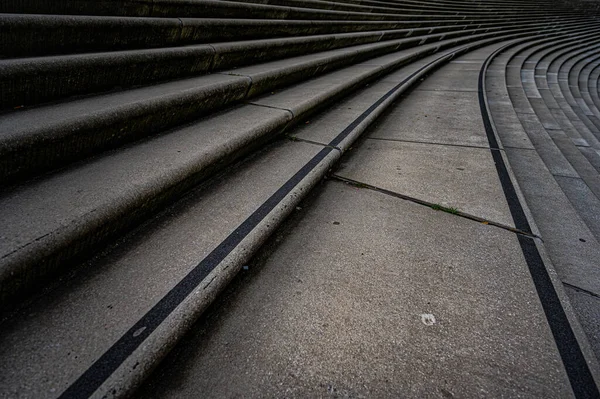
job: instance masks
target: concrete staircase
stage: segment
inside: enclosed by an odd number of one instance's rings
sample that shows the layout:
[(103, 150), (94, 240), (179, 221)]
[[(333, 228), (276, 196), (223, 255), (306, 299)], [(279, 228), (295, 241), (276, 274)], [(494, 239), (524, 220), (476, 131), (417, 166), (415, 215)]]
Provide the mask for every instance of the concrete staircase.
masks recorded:
[(598, 119), (598, 102), (593, 99), (598, 93), (597, 76), (591, 72), (598, 69), (598, 39), (594, 36), (583, 35), (578, 37), (531, 41), (505, 50), (493, 60), (491, 66), (497, 75), (487, 77), (492, 87), (487, 93), (491, 112), (497, 126), (497, 132), (506, 149), (507, 156), (554, 264), (590, 341), (596, 355), (600, 357), (600, 331), (598, 324), (599, 269), (597, 260), (600, 255), (600, 133)]
[[(562, 204), (574, 213), (574, 236), (590, 255), (565, 272), (566, 284), (600, 295), (593, 262), (599, 235), (600, 148), (598, 7), (596, 3), (492, 1), (326, 1), (314, 0), (232, 1), (208, 0), (100, 1), (78, 0), (50, 2), (15, 0), (0, 3), (1, 58), (0, 63), (0, 227), (0, 307), (4, 313), (0, 327), (1, 397), (123, 397), (133, 393), (227, 284), (366, 129), (398, 97), (437, 68), (460, 55), (493, 44), (510, 44), (493, 62), (506, 62), (497, 79), (507, 79), (498, 101), (489, 103), (500, 136), (517, 135), (537, 152), (560, 189)], [(523, 193), (543, 236), (554, 229), (538, 221), (534, 194)], [(552, 260), (560, 271), (563, 236), (552, 242)], [(511, 128), (522, 122), (523, 130), (502, 130), (505, 113), (511, 116)], [(316, 116), (328, 122), (311, 124)]]

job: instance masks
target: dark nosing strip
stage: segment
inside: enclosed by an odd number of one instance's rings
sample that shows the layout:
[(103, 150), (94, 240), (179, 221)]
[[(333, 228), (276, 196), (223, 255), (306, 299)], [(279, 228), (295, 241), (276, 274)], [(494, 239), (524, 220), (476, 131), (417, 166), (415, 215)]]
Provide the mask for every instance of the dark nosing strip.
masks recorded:
[(279, 204), (289, 192), (333, 150), (329, 147), (325, 147), (306, 164), (240, 225), (156, 304), (63, 393), (59, 398), (86, 398), (91, 396), (110, 376), (175, 309), (195, 290), (214, 268), (224, 260), (256, 226)]
[[(576, 398), (600, 398), (600, 393), (575, 335), (542, 258), (534, 241), (518, 234), (518, 240), (528, 267), (547, 320), (555, 341), (574, 394)], [(500, 151), (491, 151), (507, 202), (517, 228), (527, 232), (531, 232), (531, 228), (510, 177)], [(491, 148), (498, 148), (498, 143), (494, 134), (484, 94), (484, 80), (487, 67), (495, 55), (507, 48), (510, 44), (493, 52), (486, 60), (480, 71), (478, 84), (479, 92), (479, 103), (488, 140)]]
[(207, 256), (196, 266), (137, 322), (74, 382), (60, 395), (60, 399), (75, 398), (89, 398), (161, 324), (201, 283), (241, 242), (310, 172), (336, 147), (362, 122), (381, 104), (415, 76), (447, 58), (451, 59), (455, 54), (469, 48), (468, 44), (434, 60), (419, 69), (403, 80), (374, 103), (341, 132), (325, 147), (307, 163), (239, 226)]
[[(401, 199), (432, 208), (439, 205), (413, 197), (385, 189), (352, 179), (347, 178), (334, 174), (333, 174), (328, 177), (358, 187), (362, 187)], [(492, 221), (473, 215), (456, 210), (456, 212), (451, 212), (456, 216), (482, 223), (510, 231), (517, 234), (523, 235), (530, 238), (540, 238), (538, 236), (524, 232), (513, 227)]]

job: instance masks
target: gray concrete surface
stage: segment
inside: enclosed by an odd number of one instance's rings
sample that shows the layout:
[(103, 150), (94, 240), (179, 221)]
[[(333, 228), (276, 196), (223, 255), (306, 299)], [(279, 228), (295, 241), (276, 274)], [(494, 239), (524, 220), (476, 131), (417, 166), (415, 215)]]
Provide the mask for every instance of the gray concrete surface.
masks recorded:
[[(108, 249), (82, 268), (82, 275), (77, 273), (45, 296), (43, 301), (36, 301), (11, 318), (11, 323), (0, 330), (2, 353), (8, 372), (1, 376), (10, 396), (56, 397), (82, 373), (188, 272), (278, 188), (324, 147), (320, 145), (297, 142), (280, 143), (205, 187), (200, 188)], [(227, 127), (236, 120), (242, 125), (230, 133), (241, 134), (257, 123), (262, 126), (273, 117), (290, 117), (287, 111), (249, 105), (205, 120), (205, 130), (192, 126), (149, 142), (144, 146), (133, 146), (123, 159), (131, 161), (136, 150), (148, 162), (157, 162), (147, 150), (154, 147), (152, 154), (169, 154), (185, 164), (185, 157), (199, 152), (197, 146), (205, 146), (210, 136), (213, 144), (226, 142), (228, 136), (219, 120), (228, 120)], [(219, 288), (212, 288), (204, 294), (204, 287), (193, 294), (194, 300), (188, 300), (163, 322), (154, 334), (145, 341), (141, 349), (127, 358), (122, 372), (106, 382), (100, 392), (128, 393), (165, 353), (216, 294)], [(261, 228), (251, 234), (250, 244), (241, 245), (234, 258), (234, 268), (227, 262), (205, 286), (222, 287), (266, 236), (301, 197), (331, 166), (332, 160), (339, 158), (340, 153), (335, 149), (283, 204), (273, 217), (266, 219)], [(356, 105), (352, 113), (336, 117), (338, 133), (372, 105), (374, 98), (358, 96), (347, 101)], [(116, 177), (137, 174), (124, 171), (125, 162), (121, 167), (98, 169), (120, 171), (115, 177), (107, 174), (103, 177), (114, 185)], [(138, 172), (144, 179), (154, 174), (147, 167)], [(115, 154), (97, 162), (117, 162), (119, 155)], [(140, 283), (134, 300), (128, 294)], [(67, 184), (57, 184), (68, 192), (74, 188)], [(328, 131), (332, 127), (324, 122), (322, 132)], [(197, 140), (200, 131), (204, 131), (202, 143)], [(64, 365), (48, 371), (54, 363)], [(417, 66), (413, 66), (403, 73), (412, 73)], [(374, 94), (384, 94), (379, 86)], [(353, 128), (360, 132), (367, 126)], [(168, 163), (173, 166), (177, 163), (172, 159)], [(101, 191), (110, 187), (95, 187)], [(120, 184), (113, 187), (118, 193)]]
[[(333, 397), (568, 397), (573, 395), (515, 232), (471, 220), (367, 188), (361, 188), (333, 180), (325, 182), (250, 265), (248, 269), (197, 324), (136, 396), (142, 398), (222, 397), (248, 396)], [(459, 112), (471, 116), (461, 134), (452, 126), (456, 117), (447, 113), (438, 93), (415, 90), (368, 131), (367, 138), (348, 152), (335, 174), (427, 201), (449, 198), (448, 205), (458, 200), (478, 216), (493, 216), (506, 222), (510, 216), (485, 138), (477, 101), (470, 100)], [(420, 130), (414, 129), (415, 119), (409, 111), (422, 110), (438, 117), (418, 122)], [(455, 143), (463, 138), (481, 138), (477, 147)], [(404, 131), (424, 140), (405, 140)], [(438, 132), (442, 139), (432, 143), (431, 132)], [(432, 78), (445, 74), (443, 67)], [(462, 181), (459, 173), (469, 174)]]
[(84, 273), (45, 296), (44, 300), (36, 302), (25, 311), (13, 317), (11, 323), (2, 325), (0, 332), (0, 357), (4, 360), (0, 377), (3, 395), (10, 397), (27, 397), (44, 398), (55, 397), (59, 394), (103, 353), (202, 259), (292, 175), (320, 150), (319, 146), (303, 143), (289, 143), (256, 158), (253, 162), (218, 184), (197, 190), (125, 239), (118, 242), (84, 267)]
[[(336, 174), (345, 177), (435, 204), (470, 214), (486, 220), (514, 227), (514, 222), (505, 201), (499, 201), (504, 195), (492, 160), (488, 149), (372, 139), (368, 139), (355, 149), (356, 154), (342, 163)], [(402, 128), (397, 119), (388, 118), (378, 127), (383, 127), (389, 124)], [(407, 101), (398, 103), (400, 107)]]
[[(505, 143), (507, 157), (545, 244), (546, 249), (559, 276), (564, 283), (575, 312), (596, 356), (600, 356), (599, 332), (596, 314), (591, 310), (595, 303), (592, 299), (598, 292), (600, 248), (598, 240), (598, 205), (597, 198), (585, 182), (597, 179), (597, 172), (588, 164), (580, 162), (584, 155), (588, 160), (595, 154), (590, 154), (591, 147), (575, 147), (584, 144), (595, 144), (595, 138), (585, 142), (577, 141), (578, 134), (585, 135), (589, 132), (566, 101), (559, 86), (556, 73), (563, 59), (568, 59), (570, 48), (568, 44), (550, 46), (542, 53), (530, 52), (534, 61), (531, 65), (536, 65), (536, 83), (548, 86), (553, 100), (549, 104), (543, 99), (529, 99), (537, 103), (529, 107), (524, 103), (515, 115), (500, 107), (510, 97), (513, 101), (519, 89), (518, 80), (513, 87), (497, 85), (487, 94), (495, 100), (489, 105), (495, 120), (502, 121), (496, 125), (501, 140)], [(559, 105), (561, 109), (552, 109), (552, 115), (566, 130), (546, 130), (542, 121), (552, 122), (547, 112), (555, 103)], [(507, 57), (498, 57), (492, 64), (496, 71), (506, 67), (510, 72), (516, 68), (508, 68), (511, 55), (515, 54), (516, 50), (509, 51)], [(514, 121), (519, 121), (522, 126), (516, 131), (525, 131), (533, 146), (520, 147), (518, 138), (522, 133), (515, 135)], [(511, 58), (513, 65), (523, 62), (529, 55)]]
[[(233, 292), (248, 292), (247, 302), (223, 307), (235, 328), (222, 333), (245, 334), (230, 347), (238, 352), (223, 357), (222, 346), (202, 353), (179, 347), (191, 357), (212, 353), (212, 393), (269, 394), (280, 381), (286, 395), (381, 396), (570, 396), (569, 384), (521, 251), (524, 238), (515, 234), (495, 169), (489, 148), (479, 112), (477, 76), (482, 60), (505, 39), (542, 33), (590, 29), (589, 17), (568, 11), (557, 24), (558, 11), (525, 5), (522, 13), (511, 10), (514, 5), (497, 2), (455, 8), (448, 3), (381, 3), (379, 8), (313, 0), (240, 0), (236, 2), (157, 0), (121, 6), (109, 1), (71, 1), (49, 5), (23, 0), (18, 7), (50, 15), (0, 17), (0, 26), (28, 44), (19, 50), (12, 42), (7, 51), (35, 58), (0, 60), (0, 103), (9, 107), (0, 117), (0, 184), (20, 182), (0, 194), (0, 250), (0, 306), (18, 307), (0, 323), (0, 397), (126, 398), (141, 384), (240, 270), (256, 273), (284, 263), (294, 275), (275, 273), (250, 285), (233, 285)], [(411, 94), (420, 107), (413, 114), (390, 114), (393, 125), (375, 127), (392, 138), (373, 138), (355, 146), (356, 138), (415, 82), (434, 71), (461, 44), (460, 51), (495, 43), (454, 61)], [(305, 205), (298, 202), (330, 171), (346, 150), (350, 152), (342, 174), (444, 207), (439, 211), (383, 193), (328, 181)], [(188, 396), (204, 396), (195, 373), (210, 363), (185, 367), (191, 376), (178, 390)], [(251, 257), (291, 212), (296, 216), (265, 248), (261, 261), (249, 263)], [(150, 395), (170, 395), (182, 369), (176, 367)], [(30, 105), (78, 93), (87, 95), (35, 108)], [(303, 119), (288, 141), (277, 135)], [(44, 288), (22, 303), (10, 295), (32, 293), (34, 287)], [(589, 312), (594, 302), (578, 297), (578, 308)], [(455, 212), (454, 207), (483, 219), (480, 223)], [(189, 79), (191, 75), (226, 69), (218, 74)], [(92, 15), (52, 17), (60, 12)], [(234, 104), (260, 94), (255, 103)], [(137, 85), (184, 78), (143, 88)], [(334, 104), (324, 115), (314, 113)], [(177, 48), (152, 48), (169, 43)]]
[[(385, 128), (379, 129), (370, 137), (374, 138), (396, 140), (469, 146), (486, 148), (488, 144), (480, 114), (477, 107), (478, 99), (476, 92), (426, 91), (417, 90), (411, 93), (411, 101), (405, 103), (402, 107), (397, 107), (390, 111), (389, 118), (401, 118), (404, 122), (401, 130), (389, 125)], [(376, 127), (382, 123), (378, 121)]]
[(265, 396), (318, 397), (472, 397), (489, 396), (570, 397), (568, 383), (514, 234), (498, 228), (485, 225), (379, 193), (331, 181), (311, 204), (306, 214), (262, 266), (248, 279), (215, 306), (213, 313), (200, 324), (166, 363), (137, 397), (150, 398)]

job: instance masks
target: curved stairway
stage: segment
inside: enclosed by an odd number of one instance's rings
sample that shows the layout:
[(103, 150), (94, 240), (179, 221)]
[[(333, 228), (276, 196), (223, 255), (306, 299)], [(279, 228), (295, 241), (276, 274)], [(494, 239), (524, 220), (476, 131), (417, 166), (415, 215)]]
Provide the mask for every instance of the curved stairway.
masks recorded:
[[(528, 193), (517, 166), (514, 173), (560, 278), (568, 285), (597, 295), (593, 260), (598, 248), (600, 117), (598, 105), (598, 8), (587, 3), (490, 1), (321, 1), (315, 0), (231, 1), (209, 0), (100, 1), (78, 0), (51, 2), (13, 1), (1, 3), (0, 113), (0, 307), (3, 313), (0, 335), (2, 397), (121, 397), (133, 394), (210, 304), (294, 210), (312, 188), (322, 180), (372, 122), (406, 91), (448, 61), (478, 49), (503, 50), (489, 67), (507, 82), (493, 82), (499, 97), (490, 102), (490, 111), (505, 149), (511, 141), (536, 152), (551, 175), (541, 183), (561, 186), (559, 210), (566, 209), (581, 248), (565, 251), (564, 234), (555, 233), (556, 218), (547, 225), (538, 221), (535, 193)], [(595, 332), (577, 305), (573, 305), (593, 346)], [(520, 229), (507, 219), (495, 224)], [(539, 218), (552, 209), (542, 205)]]
[(506, 81), (502, 82), (500, 77), (488, 77), (494, 82), (494, 89), (487, 93), (493, 100), (490, 107), (494, 119), (499, 121), (497, 132), (504, 145), (510, 163), (557, 272), (588, 336), (596, 356), (600, 354), (600, 331), (598, 327), (598, 257), (600, 253), (600, 185), (600, 133), (596, 117), (597, 109), (590, 93), (598, 91), (598, 87), (589, 87), (591, 73), (598, 65), (598, 40), (592, 36), (583, 36), (575, 40), (567, 39), (535, 42), (510, 49), (492, 62), (493, 69), (506, 72)]

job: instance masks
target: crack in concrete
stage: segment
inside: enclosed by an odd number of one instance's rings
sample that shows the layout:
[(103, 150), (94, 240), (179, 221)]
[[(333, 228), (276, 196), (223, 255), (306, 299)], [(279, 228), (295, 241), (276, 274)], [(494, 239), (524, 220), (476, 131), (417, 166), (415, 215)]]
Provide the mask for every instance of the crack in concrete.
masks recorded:
[(600, 295), (585, 289), (569, 283), (562, 281), (563, 285), (564, 285), (577, 291), (582, 292), (595, 298), (596, 298), (600, 299)]
[(496, 149), (485, 146), (481, 146), (461, 144), (439, 143), (427, 141), (410, 140), (406, 140), (389, 138), (367, 137), (366, 140), (372, 140), (387, 141), (404, 143), (419, 144), (446, 146), (454, 147), (469, 148), (477, 149), (502, 151), (504, 149)]
[(542, 238), (538, 236), (507, 225), (482, 218), (452, 208), (440, 206), (440, 205), (402, 194), (398, 193), (362, 182), (337, 175), (335, 173), (328, 176), (331, 179), (340, 181), (360, 188), (364, 188), (379, 192), (384, 194), (425, 206), (435, 210), (441, 210), (453, 215), (475, 221), (484, 224), (496, 227), (530, 238)]

